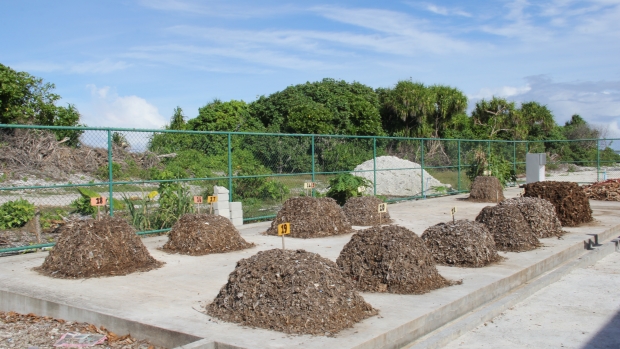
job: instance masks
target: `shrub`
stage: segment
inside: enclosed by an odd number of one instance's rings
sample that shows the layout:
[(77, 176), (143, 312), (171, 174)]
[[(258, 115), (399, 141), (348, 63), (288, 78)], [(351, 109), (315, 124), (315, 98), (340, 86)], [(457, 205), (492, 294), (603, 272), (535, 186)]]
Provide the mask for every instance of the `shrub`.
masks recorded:
[(34, 217), (35, 209), (34, 205), (28, 201), (23, 199), (17, 199), (19, 200), (9, 201), (0, 206), (0, 229), (5, 229), (19, 227), (24, 225)]
[(363, 195), (358, 192), (358, 187), (362, 186), (365, 187), (372, 187), (372, 182), (362, 177), (352, 175), (348, 173), (342, 173), (333, 178), (329, 182), (330, 186), (326, 195), (336, 200), (339, 205), (344, 205), (349, 198)]

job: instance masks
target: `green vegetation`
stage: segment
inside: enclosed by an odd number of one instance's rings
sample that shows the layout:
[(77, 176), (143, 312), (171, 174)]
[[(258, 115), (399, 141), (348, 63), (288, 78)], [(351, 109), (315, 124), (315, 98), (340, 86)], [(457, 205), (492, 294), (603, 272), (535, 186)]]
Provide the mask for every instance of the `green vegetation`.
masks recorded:
[(325, 195), (336, 200), (339, 205), (344, 205), (349, 198), (363, 195), (358, 190), (359, 187), (371, 187), (373, 186), (372, 182), (362, 177), (352, 175), (348, 173), (342, 173), (329, 180), (329, 189)]
[(0, 229), (6, 229), (20, 227), (24, 225), (34, 217), (35, 211), (34, 205), (28, 201), (23, 199), (18, 199), (13, 201), (9, 201), (1, 205), (0, 206)]

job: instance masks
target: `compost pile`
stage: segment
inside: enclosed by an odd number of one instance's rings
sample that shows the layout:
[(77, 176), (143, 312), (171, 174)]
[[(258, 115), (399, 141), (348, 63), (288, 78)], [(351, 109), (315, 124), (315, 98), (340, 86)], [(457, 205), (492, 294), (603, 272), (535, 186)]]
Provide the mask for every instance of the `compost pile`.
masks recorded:
[(203, 255), (213, 253), (222, 253), (240, 250), (252, 247), (255, 244), (246, 242), (240, 235), (238, 231), (229, 219), (219, 215), (201, 214), (185, 214), (175, 223), (170, 232), (168, 242), (163, 246), (163, 250), (191, 255)]
[(572, 227), (583, 223), (590, 222), (593, 220), (591, 207), (589, 201), (581, 187), (577, 183), (569, 182), (544, 181), (524, 185), (525, 190), (524, 197), (536, 197), (547, 200), (553, 204), (557, 215), (562, 225)]
[(363, 197), (353, 197), (347, 200), (347, 201), (343, 207), (343, 210), (347, 218), (352, 225), (363, 226), (368, 226), (392, 222), (388, 212), (382, 213), (380, 218), (377, 206), (383, 202), (381, 200), (373, 196), (365, 196)]
[(503, 192), (503, 188), (501, 184), (497, 178), (492, 176), (477, 176), (471, 186), (470, 194), (468, 200), (478, 202), (500, 202), (505, 199)]
[(485, 224), (493, 236), (497, 249), (501, 251), (521, 252), (532, 250), (540, 246), (540, 242), (530, 227), (527, 221), (519, 209), (514, 205), (497, 205), (495, 206), (488, 206), (483, 208), (476, 218), (476, 221)]
[(517, 207), (521, 212), (535, 235), (539, 238), (548, 238), (554, 236), (559, 237), (564, 234), (561, 223), (559, 220), (555, 211), (555, 207), (548, 201), (543, 199), (530, 197), (519, 197), (508, 199), (500, 203), (500, 205), (512, 205)]
[(352, 228), (342, 209), (333, 198), (328, 198), (296, 197), (286, 200), (281, 209), (277, 214), (266, 234), (271, 235), (277, 235), (277, 226), (282, 223), (290, 223), (291, 227), (290, 237), (305, 238), (313, 238), (350, 233)]
[(620, 179), (610, 179), (608, 180), (594, 183), (590, 185), (586, 185), (582, 187), (585, 194), (588, 199), (607, 201), (620, 201)]
[(481, 267), (501, 260), (503, 258), (498, 255), (493, 236), (484, 224), (477, 222), (466, 220), (459, 220), (455, 222), (442, 223), (432, 226), (425, 230), (421, 237), (437, 263), (445, 265), (468, 267)]
[(257, 327), (294, 334), (329, 335), (350, 327), (360, 321), (377, 313), (357, 292), (352, 281), (346, 278), (335, 263), (316, 254), (300, 250), (289, 250), (273, 249), (259, 252), (250, 258), (240, 260), (213, 302), (205, 307), (208, 314), (226, 321), (248, 326)]
[(432, 255), (425, 245), (424, 241), (413, 232), (403, 227), (392, 225), (387, 226), (376, 226), (357, 232), (344, 247), (336, 262), (346, 275), (355, 281), (358, 289), (362, 291), (379, 292), (386, 292), (402, 294), (422, 294), (436, 289), (454, 284), (441, 276), (438, 272)]
[(83, 278), (105, 276), (124, 275), (139, 271), (146, 271), (160, 267), (164, 264), (156, 260), (151, 256), (134, 229), (123, 218), (105, 216), (100, 220), (88, 220), (72, 222), (61, 227), (61, 235), (56, 244), (47, 257), (41, 267), (35, 269), (49, 276), (63, 278)]

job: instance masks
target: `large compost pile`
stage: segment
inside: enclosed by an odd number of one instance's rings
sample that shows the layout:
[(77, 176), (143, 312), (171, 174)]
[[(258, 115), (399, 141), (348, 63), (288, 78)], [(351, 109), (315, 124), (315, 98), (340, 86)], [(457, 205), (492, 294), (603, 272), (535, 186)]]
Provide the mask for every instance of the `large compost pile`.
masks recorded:
[(546, 181), (527, 184), (524, 186), (525, 190), (524, 197), (536, 197), (547, 200), (553, 204), (557, 215), (562, 225), (572, 227), (580, 224), (589, 222), (593, 220), (591, 207), (589, 201), (584, 192), (577, 183), (569, 182)]
[(381, 200), (373, 196), (365, 196), (363, 197), (353, 197), (348, 200), (343, 207), (343, 210), (347, 218), (352, 225), (363, 226), (368, 226), (380, 224), (391, 223), (389, 212), (381, 213), (381, 218), (378, 212), (378, 205), (382, 203)]
[(500, 203), (500, 205), (514, 205), (519, 209), (528, 223), (531, 229), (538, 238), (546, 238), (554, 236), (558, 237), (564, 234), (561, 223), (559, 220), (555, 211), (555, 207), (548, 201), (543, 199), (530, 197), (519, 197), (508, 199)]
[(41, 267), (35, 269), (51, 277), (67, 278), (83, 278), (104, 276), (123, 275), (138, 271), (146, 271), (160, 267), (163, 263), (156, 260), (151, 256), (134, 229), (122, 218), (105, 216), (100, 220), (75, 221), (61, 227), (61, 235), (56, 244), (47, 257)]
[(425, 230), (421, 237), (437, 263), (445, 265), (468, 267), (481, 267), (501, 260), (503, 258), (498, 255), (493, 236), (484, 224), (477, 222), (466, 220), (459, 220), (455, 222), (442, 223), (432, 226)]
[(585, 185), (582, 187), (585, 194), (588, 199), (596, 200), (609, 201), (620, 201), (620, 179), (610, 179), (608, 180), (594, 183), (590, 185)]
[(392, 225), (387, 226), (376, 226), (357, 232), (344, 247), (336, 262), (346, 275), (355, 281), (358, 289), (362, 291), (377, 292), (386, 292), (402, 294), (422, 294), (436, 289), (454, 284), (441, 276), (438, 272), (432, 255), (425, 245), (424, 241), (413, 232), (403, 227)]
[(342, 209), (333, 198), (296, 197), (286, 200), (281, 209), (277, 214), (266, 234), (271, 235), (277, 235), (277, 226), (282, 223), (291, 223), (291, 230), (290, 237), (305, 238), (312, 238), (343, 234), (351, 232), (352, 228)]
[(488, 206), (483, 208), (476, 218), (476, 221), (485, 224), (489, 230), (493, 235), (497, 249), (501, 251), (521, 252), (532, 250), (541, 245), (524, 216), (516, 205), (497, 205), (495, 206)]
[(169, 241), (162, 247), (166, 251), (192, 255), (203, 255), (213, 253), (222, 253), (245, 249), (254, 246), (254, 244), (246, 242), (240, 235), (238, 231), (229, 219), (219, 215), (199, 214), (184, 214), (173, 226), (169, 234)]
[(474, 180), (471, 186), (470, 194), (468, 200), (478, 202), (493, 202), (498, 203), (505, 199), (503, 192), (503, 188), (500, 182), (496, 177), (490, 176), (477, 176)]
[(335, 263), (316, 254), (300, 250), (289, 250), (274, 249), (260, 252), (249, 258), (240, 260), (215, 299), (206, 309), (208, 314), (226, 321), (248, 326), (259, 327), (287, 333), (321, 335), (330, 335), (352, 326), (356, 323), (377, 313), (357, 292), (352, 281), (346, 278)]

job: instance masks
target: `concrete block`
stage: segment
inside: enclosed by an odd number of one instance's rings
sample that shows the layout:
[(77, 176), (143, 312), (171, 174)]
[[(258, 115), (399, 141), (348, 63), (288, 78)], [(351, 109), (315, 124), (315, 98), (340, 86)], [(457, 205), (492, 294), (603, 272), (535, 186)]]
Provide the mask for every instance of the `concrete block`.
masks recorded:
[(230, 214), (231, 219), (239, 218), (243, 218), (243, 211), (241, 210), (232, 210), (231, 209)]
[(235, 218), (231, 219), (231, 220), (234, 226), (239, 226), (243, 225), (243, 218)]
[(225, 194), (217, 194), (218, 200), (218, 202), (229, 202), (229, 194), (227, 193)]
[(223, 194), (229, 194), (229, 190), (227, 188), (219, 186), (214, 186), (214, 195)]
[(219, 201), (218, 199), (218, 202), (213, 203), (213, 208), (216, 210), (228, 210), (230, 209), (229, 205), (230, 203), (226, 201)]
[(242, 203), (240, 202), (230, 202), (230, 210), (233, 211), (241, 211), (242, 209)]
[(214, 210), (214, 212), (215, 214), (223, 216), (227, 218), (230, 218), (230, 210), (226, 209), (221, 209), (223, 210)]

